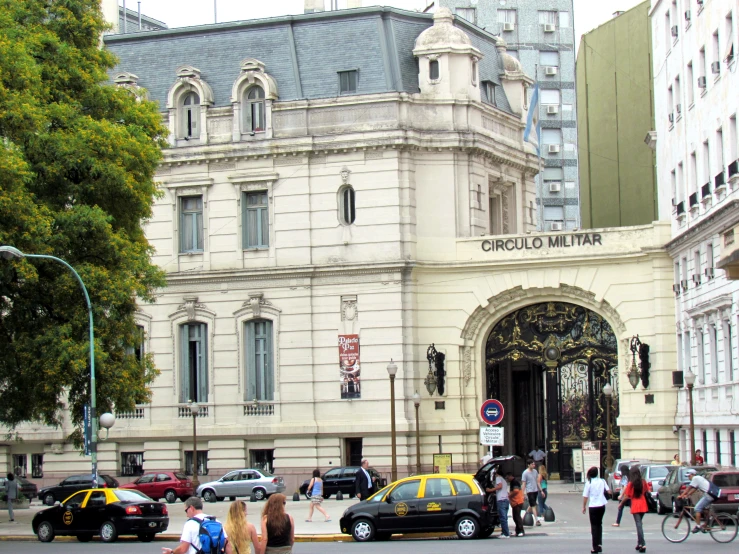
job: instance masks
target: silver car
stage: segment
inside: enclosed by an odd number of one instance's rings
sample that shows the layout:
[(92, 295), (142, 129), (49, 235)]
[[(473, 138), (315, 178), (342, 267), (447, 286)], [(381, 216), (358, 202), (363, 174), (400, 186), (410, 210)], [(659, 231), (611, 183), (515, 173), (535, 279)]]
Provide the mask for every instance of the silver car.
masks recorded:
[(285, 487), (283, 478), (275, 476), (265, 470), (257, 469), (243, 469), (230, 472), (218, 480), (202, 484), (196, 489), (196, 495), (201, 497), (207, 502), (216, 502), (225, 498), (249, 496), (253, 493), (257, 500), (262, 500), (272, 494), (284, 492)]
[(668, 463), (653, 463), (651, 464), (644, 464), (640, 466), (641, 473), (643, 480), (650, 482), (652, 489), (651, 493), (654, 499), (658, 500), (658, 490), (660, 487), (659, 481), (663, 480), (668, 476), (672, 466)]

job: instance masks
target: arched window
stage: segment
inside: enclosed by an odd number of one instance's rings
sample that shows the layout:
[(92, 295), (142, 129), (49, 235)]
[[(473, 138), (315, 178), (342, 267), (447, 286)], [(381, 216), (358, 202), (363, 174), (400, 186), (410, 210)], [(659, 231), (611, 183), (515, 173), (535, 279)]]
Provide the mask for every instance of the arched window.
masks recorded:
[(355, 190), (350, 186), (344, 186), (339, 190), (340, 218), (341, 222), (346, 225), (350, 225), (354, 223), (355, 219)]
[(181, 127), (180, 133), (182, 138), (199, 138), (200, 134), (200, 99), (197, 93), (193, 92), (188, 92), (184, 97), (183, 101)]
[(266, 127), (265, 122), (265, 93), (263, 88), (257, 85), (249, 88), (245, 93), (243, 115), (244, 113), (244, 132), (264, 132)]

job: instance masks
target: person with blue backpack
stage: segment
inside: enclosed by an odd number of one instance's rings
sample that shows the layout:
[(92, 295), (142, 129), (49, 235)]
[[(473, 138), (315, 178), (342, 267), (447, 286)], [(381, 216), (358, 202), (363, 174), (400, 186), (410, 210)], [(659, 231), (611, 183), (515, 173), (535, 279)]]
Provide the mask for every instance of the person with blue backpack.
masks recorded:
[(162, 554), (234, 554), (228, 542), (227, 535), (222, 523), (214, 517), (203, 513), (203, 503), (201, 498), (193, 496), (185, 500), (185, 512), (189, 518), (184, 525), (179, 545), (174, 549), (162, 547)]

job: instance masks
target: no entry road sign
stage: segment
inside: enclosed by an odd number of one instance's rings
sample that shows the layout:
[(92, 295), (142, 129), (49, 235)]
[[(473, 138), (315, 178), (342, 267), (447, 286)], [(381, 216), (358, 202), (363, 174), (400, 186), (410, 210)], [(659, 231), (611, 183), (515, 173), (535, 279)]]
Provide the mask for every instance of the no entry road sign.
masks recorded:
[(501, 402), (495, 399), (488, 399), (482, 405), (480, 411), (481, 419), (486, 423), (490, 425), (498, 425), (503, 420), (504, 414), (504, 408)]

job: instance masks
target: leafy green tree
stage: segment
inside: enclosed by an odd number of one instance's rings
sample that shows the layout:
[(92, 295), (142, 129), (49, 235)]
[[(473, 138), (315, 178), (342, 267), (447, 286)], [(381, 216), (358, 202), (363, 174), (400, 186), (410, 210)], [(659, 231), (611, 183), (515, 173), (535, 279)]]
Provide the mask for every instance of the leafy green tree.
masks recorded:
[[(89, 292), (94, 313), (98, 413), (111, 409), (128, 410), (150, 398), (149, 385), (158, 374), (149, 355), (138, 361), (130, 351), (139, 339), (134, 319), (137, 301), (152, 301), (157, 288), (164, 286), (164, 274), (150, 262), (152, 251), (141, 227), (150, 216), (157, 190), (153, 178), (167, 134), (156, 105), (110, 84), (107, 72), (114, 67), (115, 58), (101, 47), (100, 37), (106, 27), (97, 0), (0, 0), (0, 244), (15, 246), (25, 253), (54, 255), (67, 261), (78, 271)], [(87, 308), (77, 280), (63, 265), (50, 260), (18, 259), (0, 261), (0, 423), (12, 429), (23, 421), (59, 425), (66, 410), (79, 430), (72, 437), (79, 444), (83, 407), (89, 400), (90, 373)]]

